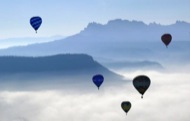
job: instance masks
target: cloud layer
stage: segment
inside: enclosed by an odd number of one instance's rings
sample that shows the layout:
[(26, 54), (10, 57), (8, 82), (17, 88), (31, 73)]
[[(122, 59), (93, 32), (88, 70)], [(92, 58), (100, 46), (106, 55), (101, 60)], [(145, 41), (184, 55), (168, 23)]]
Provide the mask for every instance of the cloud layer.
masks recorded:
[[(138, 71), (136, 72), (129, 72), (131, 73), (122, 72), (128, 79), (132, 80), (136, 75), (141, 74), (145, 74), (149, 76), (151, 80), (151, 86), (144, 95), (144, 99), (142, 99), (139, 93), (135, 89), (132, 84), (132, 82), (125, 85), (121, 85), (121, 87), (103, 87), (98, 91), (88, 92), (83, 92), (64, 90), (33, 91), (23, 91), (19, 92), (13, 91), (0, 91), (0, 113), (1, 121), (124, 121), (128, 120), (139, 121), (166, 121), (170, 120), (175, 121), (189, 121), (190, 103), (189, 101), (190, 97), (190, 90), (189, 92), (190, 84), (189, 80), (190, 78), (190, 73), (181, 73), (177, 72), (173, 73), (161, 73), (149, 71), (150, 72), (144, 72)], [(121, 108), (121, 102), (126, 100), (132, 102), (132, 107), (126, 117), (126, 115)]]

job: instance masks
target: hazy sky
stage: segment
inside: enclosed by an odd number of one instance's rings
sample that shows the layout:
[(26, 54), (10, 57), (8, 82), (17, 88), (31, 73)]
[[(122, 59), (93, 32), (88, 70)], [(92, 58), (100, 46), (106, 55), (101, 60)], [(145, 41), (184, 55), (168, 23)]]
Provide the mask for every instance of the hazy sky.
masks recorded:
[[(0, 28), (0, 39), (4, 38), (25, 37), (35, 37), (46, 36), (63, 35), (65, 36), (72, 35), (81, 31), (86, 27), (88, 23), (93, 21), (104, 24), (108, 22), (107, 21), (118, 18), (132, 20), (141, 20), (146, 23), (155, 22), (163, 24), (170, 24), (175, 23), (176, 20), (182, 20), (190, 22), (190, 13), (189, 15), (190, 7), (190, 0), (128, 0), (68, 0), (9, 0), (0, 0)], [(34, 31), (29, 24), (29, 19), (33, 16), (42, 16), (43, 22), (38, 34), (36, 35)]]

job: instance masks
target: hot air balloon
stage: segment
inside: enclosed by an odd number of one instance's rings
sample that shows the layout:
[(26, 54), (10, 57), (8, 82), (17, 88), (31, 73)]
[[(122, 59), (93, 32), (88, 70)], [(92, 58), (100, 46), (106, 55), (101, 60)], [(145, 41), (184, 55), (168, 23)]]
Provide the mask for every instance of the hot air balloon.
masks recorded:
[(125, 101), (121, 103), (121, 108), (123, 109), (126, 114), (127, 114), (131, 107), (131, 103), (129, 101)]
[(37, 16), (34, 16), (36, 17), (32, 17), (30, 20), (30, 23), (32, 27), (33, 27), (37, 34), (37, 31), (41, 25), (42, 21), (41, 17)]
[(146, 91), (149, 87), (151, 82), (149, 78), (150, 77), (148, 77), (144, 75), (140, 75), (136, 77), (133, 79), (133, 84), (134, 86), (141, 95), (142, 95), (141, 98), (143, 98), (143, 96)]
[(94, 75), (92, 79), (94, 83), (98, 88), (99, 90), (99, 88), (103, 82), (104, 81), (104, 77), (100, 74), (96, 74), (98, 75)]
[(165, 34), (163, 34), (161, 38), (162, 42), (166, 45), (167, 48), (170, 43), (172, 39), (172, 38), (171, 34), (167, 33)]

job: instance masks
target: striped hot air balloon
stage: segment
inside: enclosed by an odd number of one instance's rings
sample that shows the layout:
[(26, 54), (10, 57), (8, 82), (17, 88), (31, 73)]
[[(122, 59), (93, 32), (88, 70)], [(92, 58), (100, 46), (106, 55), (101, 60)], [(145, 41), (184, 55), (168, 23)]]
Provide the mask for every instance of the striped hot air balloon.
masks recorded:
[(30, 21), (31, 26), (33, 27), (37, 34), (37, 31), (41, 25), (42, 21), (41, 17), (37, 16), (35, 16), (31, 18)]

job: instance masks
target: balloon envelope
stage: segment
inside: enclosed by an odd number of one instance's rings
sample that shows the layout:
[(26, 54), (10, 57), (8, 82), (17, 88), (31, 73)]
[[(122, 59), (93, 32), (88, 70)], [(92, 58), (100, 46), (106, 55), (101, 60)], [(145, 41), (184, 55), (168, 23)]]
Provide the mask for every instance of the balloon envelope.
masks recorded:
[(131, 103), (129, 101), (125, 101), (121, 103), (121, 106), (123, 110), (124, 110), (127, 114), (128, 112), (129, 111), (131, 107)]
[(135, 77), (133, 80), (133, 84), (134, 86), (137, 90), (142, 96), (143, 99), (143, 95), (149, 87), (151, 82), (149, 78), (150, 77), (148, 77), (144, 75), (142, 75)]
[(41, 17), (37, 16), (34, 16), (36, 17), (32, 17), (30, 20), (30, 23), (32, 27), (33, 27), (37, 34), (37, 31), (41, 25), (42, 21)]
[(163, 34), (161, 38), (162, 42), (166, 45), (166, 48), (170, 43), (172, 39), (172, 38), (171, 34), (166, 33), (168, 34)]
[(92, 79), (94, 83), (98, 88), (99, 90), (99, 88), (103, 82), (104, 81), (104, 77), (100, 74), (96, 74), (98, 75), (94, 75)]

